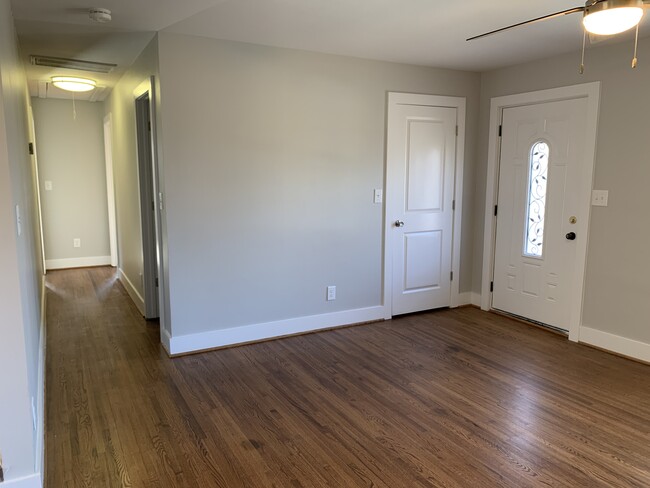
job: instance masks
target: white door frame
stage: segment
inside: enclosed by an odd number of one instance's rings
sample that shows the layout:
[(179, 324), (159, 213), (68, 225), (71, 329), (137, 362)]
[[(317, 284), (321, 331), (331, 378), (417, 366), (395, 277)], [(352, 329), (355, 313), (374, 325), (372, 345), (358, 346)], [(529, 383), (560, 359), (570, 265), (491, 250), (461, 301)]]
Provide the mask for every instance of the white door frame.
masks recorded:
[(580, 98), (587, 98), (587, 124), (585, 130), (585, 146), (582, 176), (579, 187), (575, 189), (578, 195), (579, 207), (579, 214), (585, 216), (576, 225), (576, 232), (581, 238), (576, 241), (576, 264), (574, 280), (569, 287), (572, 295), (569, 329), (569, 340), (579, 342), (583, 308), (585, 277), (591, 206), (591, 193), (593, 185), (600, 93), (600, 81), (583, 84), (492, 98), (490, 109), (488, 161), (484, 224), (484, 239), (481, 296), (481, 309), (486, 311), (492, 309), (492, 293), (489, 286), (493, 280), (496, 231), (496, 220), (494, 212), (498, 194), (498, 182), (501, 140), (499, 134), (504, 108)]
[(110, 113), (105, 116), (103, 121), (104, 133), (104, 145), (106, 173), (107, 198), (110, 248), (111, 266), (118, 267), (118, 255), (117, 232), (116, 216), (115, 195), (112, 150), (112, 114)]
[[(456, 157), (454, 183), (454, 195), (455, 207), (453, 219), (452, 244), (452, 268), (453, 278), (451, 286), (450, 308), (458, 307), (460, 303), (459, 281), (460, 277), (460, 254), (463, 190), (464, 151), (465, 145), (466, 107), (466, 98), (460, 97), (389, 92), (387, 104), (387, 115), (393, 105), (414, 105), (453, 108), (457, 108), (457, 116), (458, 134), (456, 138)], [(393, 241), (390, 237), (389, 232), (393, 226), (387, 211), (389, 207), (388, 203), (392, 196), (388, 190), (388, 182), (384, 181), (384, 230), (383, 234), (384, 254), (383, 287), (383, 298), (384, 318), (388, 319), (392, 318), (392, 286), (393, 274), (392, 270), (393, 248)], [(385, 169), (387, 168), (388, 162), (386, 153)]]
[[(169, 309), (166, 278), (167, 274), (163, 248), (166, 244), (164, 214), (164, 197), (161, 182), (161, 164), (158, 152), (158, 130), (156, 109), (157, 105), (156, 79), (153, 75), (143, 82), (133, 91), (133, 103), (147, 94), (149, 101), (149, 118), (151, 125), (150, 141), (151, 147), (151, 176), (153, 184), (153, 194), (154, 210), (153, 214), (154, 220), (154, 235), (149, 237), (154, 241), (155, 252), (154, 263), (158, 277), (157, 296), (157, 312), (161, 328), (161, 342), (169, 353), (169, 333), (170, 327), (168, 323), (170, 319), (167, 313)], [(140, 164), (138, 164), (138, 178), (140, 181)], [(143, 228), (143, 239), (147, 238)], [(136, 132), (136, 141), (139, 139)]]

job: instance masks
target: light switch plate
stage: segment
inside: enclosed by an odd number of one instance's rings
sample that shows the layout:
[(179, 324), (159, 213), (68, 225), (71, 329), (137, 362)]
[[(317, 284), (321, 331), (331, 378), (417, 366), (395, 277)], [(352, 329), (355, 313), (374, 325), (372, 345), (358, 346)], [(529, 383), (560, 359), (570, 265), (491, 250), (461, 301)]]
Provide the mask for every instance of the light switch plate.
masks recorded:
[(376, 204), (379, 204), (383, 202), (383, 190), (381, 189), (375, 189), (374, 192), (373, 202)]
[(46, 180), (44, 183), (44, 187), (46, 191), (51, 191), (53, 187), (52, 182), (53, 181)]
[(601, 206), (605, 207), (608, 206), (608, 190), (592, 190), (592, 206)]

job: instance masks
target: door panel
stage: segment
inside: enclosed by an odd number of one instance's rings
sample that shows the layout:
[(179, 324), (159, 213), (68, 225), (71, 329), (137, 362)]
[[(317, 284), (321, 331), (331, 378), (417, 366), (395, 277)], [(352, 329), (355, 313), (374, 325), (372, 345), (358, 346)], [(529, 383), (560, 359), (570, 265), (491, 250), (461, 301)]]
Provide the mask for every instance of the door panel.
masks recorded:
[(442, 254), (442, 231), (431, 231), (429, 232), (405, 233), (404, 237), (405, 263), (405, 275), (404, 292), (420, 291), (424, 289), (428, 289), (439, 288), (441, 283)]
[(587, 99), (574, 99), (504, 109), (503, 113), (494, 276), (493, 307), (514, 314), (563, 329), (568, 330), (570, 315), (570, 285), (573, 279), (576, 244), (564, 237), (573, 230), (570, 217), (587, 218), (579, 214), (574, 189), (578, 187), (583, 158)]
[[(410, 105), (398, 105), (391, 108), (389, 116), (387, 189), (390, 195), (387, 211), (392, 223), (387, 232), (387, 239), (391, 239), (393, 248), (392, 273), (392, 314), (396, 315), (450, 305), (451, 293), (450, 274), (451, 270), (453, 222), (453, 191), (456, 156), (456, 134), (457, 108)], [(404, 226), (396, 226), (394, 222), (403, 222)]]

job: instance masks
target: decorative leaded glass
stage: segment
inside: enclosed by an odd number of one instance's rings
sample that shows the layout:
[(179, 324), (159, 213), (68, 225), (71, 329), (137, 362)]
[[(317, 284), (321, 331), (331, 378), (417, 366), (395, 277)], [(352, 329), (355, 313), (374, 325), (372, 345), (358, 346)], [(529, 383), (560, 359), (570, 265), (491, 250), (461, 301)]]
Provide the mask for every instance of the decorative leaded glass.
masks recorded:
[(549, 147), (547, 143), (540, 141), (532, 146), (529, 159), (529, 173), (526, 227), (524, 249), (524, 254), (533, 257), (542, 257), (544, 236), (545, 210), (546, 203), (548, 166), (549, 160)]

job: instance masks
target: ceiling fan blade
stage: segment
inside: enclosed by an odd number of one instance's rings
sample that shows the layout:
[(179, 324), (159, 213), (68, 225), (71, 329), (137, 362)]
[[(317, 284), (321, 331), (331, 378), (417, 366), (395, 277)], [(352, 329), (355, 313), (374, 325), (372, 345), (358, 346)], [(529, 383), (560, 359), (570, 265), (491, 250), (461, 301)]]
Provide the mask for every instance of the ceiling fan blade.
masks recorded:
[(586, 9), (584, 8), (586, 7), (580, 6), (547, 15), (526, 21), (515, 24), (495, 30), (479, 35), (471, 37), (466, 40), (469, 41), (481, 38), (488, 36), (507, 30), (521, 26), (531, 24), (558, 17), (575, 13), (582, 12)]

